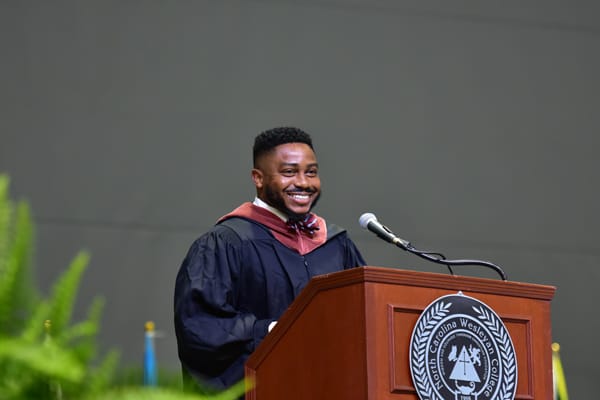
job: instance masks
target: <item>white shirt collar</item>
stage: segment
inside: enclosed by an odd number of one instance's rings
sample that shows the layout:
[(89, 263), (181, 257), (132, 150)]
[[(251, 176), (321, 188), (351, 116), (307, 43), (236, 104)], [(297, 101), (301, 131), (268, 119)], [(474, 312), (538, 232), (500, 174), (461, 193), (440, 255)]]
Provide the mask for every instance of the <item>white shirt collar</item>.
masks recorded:
[(266, 209), (276, 215), (285, 222), (289, 219), (288, 218), (284, 213), (277, 209), (269, 205), (256, 196), (253, 202), (253, 203), (253, 204), (259, 207)]

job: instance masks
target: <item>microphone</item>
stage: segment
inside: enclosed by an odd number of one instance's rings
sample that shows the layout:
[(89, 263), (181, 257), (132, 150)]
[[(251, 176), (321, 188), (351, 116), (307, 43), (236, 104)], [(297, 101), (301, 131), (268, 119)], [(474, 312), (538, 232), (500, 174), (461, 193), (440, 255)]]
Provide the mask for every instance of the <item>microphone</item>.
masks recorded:
[(363, 213), (358, 220), (361, 227), (374, 233), (380, 238), (424, 259), (440, 264), (446, 265), (453, 276), (452, 265), (459, 266), (471, 265), (483, 266), (492, 269), (498, 273), (502, 280), (506, 281), (507, 277), (502, 268), (488, 261), (464, 259), (456, 260), (447, 260), (443, 254), (436, 252), (418, 250), (411, 245), (411, 243), (398, 237), (388, 228), (379, 222), (373, 213)]
[(379, 222), (376, 217), (373, 213), (363, 213), (359, 219), (359, 223), (362, 228), (367, 229), (374, 233), (379, 237), (384, 240), (388, 242), (396, 245), (405, 249), (409, 247), (410, 243), (398, 237), (388, 228), (384, 225)]

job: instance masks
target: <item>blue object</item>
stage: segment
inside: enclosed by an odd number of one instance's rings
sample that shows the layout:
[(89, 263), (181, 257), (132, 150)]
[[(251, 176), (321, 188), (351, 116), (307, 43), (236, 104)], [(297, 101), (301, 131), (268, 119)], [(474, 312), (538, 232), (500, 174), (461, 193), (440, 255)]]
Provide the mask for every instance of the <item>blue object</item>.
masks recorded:
[(157, 386), (157, 377), (156, 358), (154, 348), (154, 339), (155, 333), (154, 328), (154, 324), (151, 320), (145, 323), (145, 337), (144, 360), (144, 383), (143, 381), (144, 386)]

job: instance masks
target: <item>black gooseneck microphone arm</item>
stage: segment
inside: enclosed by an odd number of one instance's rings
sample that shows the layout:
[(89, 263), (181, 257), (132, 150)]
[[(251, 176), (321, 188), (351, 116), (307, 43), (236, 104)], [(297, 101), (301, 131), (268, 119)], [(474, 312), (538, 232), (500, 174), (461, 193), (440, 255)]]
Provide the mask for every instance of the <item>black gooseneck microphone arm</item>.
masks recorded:
[(454, 275), (451, 266), (464, 266), (469, 265), (473, 266), (477, 265), (493, 269), (499, 274), (502, 279), (506, 282), (507, 278), (502, 268), (490, 262), (478, 260), (461, 259), (459, 260), (447, 260), (444, 255), (438, 252), (422, 251), (416, 249), (407, 241), (398, 237), (388, 228), (379, 222), (374, 214), (370, 213), (363, 213), (359, 219), (359, 224), (364, 228), (369, 230), (382, 239), (420, 257), (429, 261), (447, 266), (451, 274)]
[(496, 271), (505, 282), (507, 278), (502, 268), (490, 262), (479, 260), (462, 259), (454, 260), (446, 259), (442, 254), (430, 252), (420, 251), (414, 248), (410, 243), (404, 244), (397, 242), (396, 245), (401, 248), (424, 259), (440, 264), (445, 265), (450, 269), (451, 274), (454, 274), (450, 266), (465, 266), (470, 265), (474, 266), (476, 265), (490, 268)]

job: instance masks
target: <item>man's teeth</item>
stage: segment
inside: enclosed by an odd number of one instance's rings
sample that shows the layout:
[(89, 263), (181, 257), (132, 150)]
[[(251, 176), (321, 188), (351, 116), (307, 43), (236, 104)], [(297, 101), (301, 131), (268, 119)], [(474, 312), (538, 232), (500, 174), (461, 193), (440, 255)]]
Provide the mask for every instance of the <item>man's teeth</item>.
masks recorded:
[(290, 196), (297, 199), (304, 200), (309, 198), (309, 195), (303, 194), (290, 194)]

